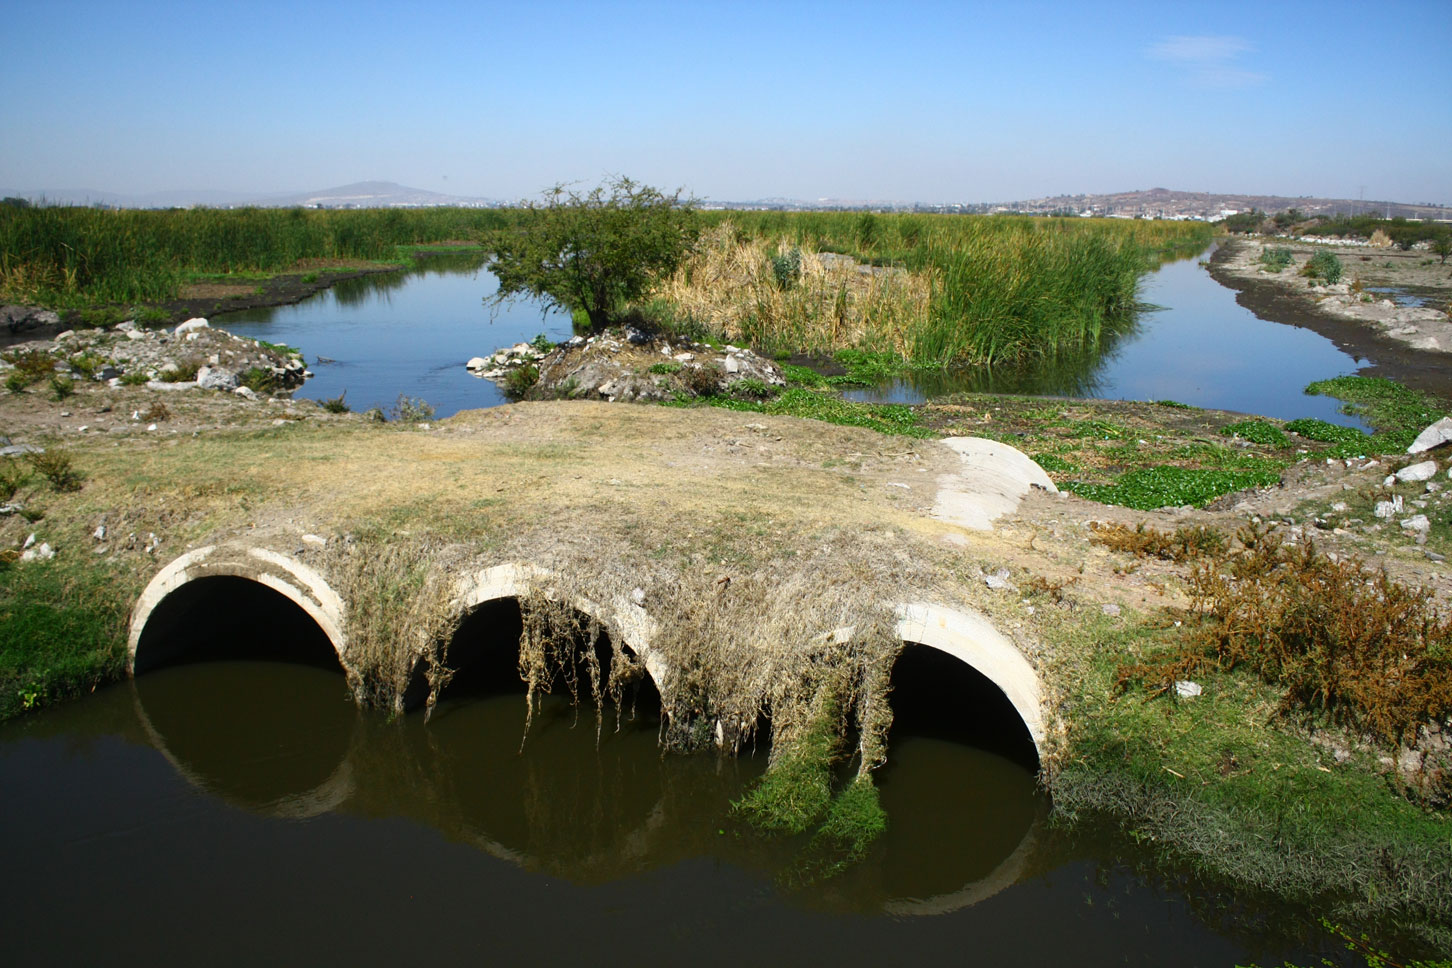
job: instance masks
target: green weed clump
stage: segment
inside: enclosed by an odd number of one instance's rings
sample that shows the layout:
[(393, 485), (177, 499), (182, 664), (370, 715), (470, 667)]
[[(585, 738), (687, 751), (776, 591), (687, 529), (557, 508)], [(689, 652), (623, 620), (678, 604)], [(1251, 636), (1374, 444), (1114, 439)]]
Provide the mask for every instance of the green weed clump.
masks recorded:
[(1425, 427), (1449, 413), (1448, 404), (1429, 395), (1409, 388), (1386, 378), (1361, 376), (1341, 376), (1314, 382), (1305, 388), (1306, 394), (1330, 396), (1344, 401), (1342, 412), (1360, 417), (1370, 424), (1376, 432), (1371, 443), (1387, 453), (1404, 450)]
[(1145, 510), (1171, 506), (1202, 506), (1219, 496), (1246, 488), (1268, 486), (1279, 482), (1281, 476), (1273, 471), (1200, 469), (1167, 466), (1136, 469), (1124, 474), (1113, 485), (1074, 481), (1064, 483), (1059, 487), (1091, 500)]
[(257, 393), (270, 394), (281, 388), (281, 380), (270, 367), (259, 367), (255, 366), (250, 368), (241, 375), (241, 384)]
[(1313, 279), (1318, 279), (1328, 284), (1334, 284), (1339, 281), (1343, 273), (1343, 267), (1341, 261), (1334, 253), (1323, 249), (1316, 252), (1303, 268), (1301, 274)]
[(1267, 272), (1278, 273), (1292, 264), (1293, 258), (1291, 251), (1283, 246), (1274, 248), (1263, 248), (1259, 260), (1263, 271)]
[(421, 398), (411, 398), (401, 393), (391, 410), (390, 414), (394, 420), (404, 423), (418, 423), (431, 419), (435, 413), (435, 408)]
[(324, 400), (321, 405), (326, 412), (337, 414), (349, 413), (352, 410), (346, 402), (346, 388), (342, 393), (335, 397)]
[(1310, 440), (1339, 444), (1364, 444), (1369, 440), (1368, 435), (1356, 428), (1334, 424), (1314, 418), (1301, 418), (1284, 424), (1284, 430)]
[(69, 455), (58, 450), (49, 450), (26, 455), (27, 460), (35, 471), (48, 481), (54, 490), (60, 492), (69, 492), (79, 490), (84, 476), (74, 465)]
[(1259, 419), (1251, 419), (1228, 424), (1221, 429), (1222, 435), (1238, 437), (1251, 442), (1282, 449), (1290, 446), (1290, 441), (1279, 427), (1265, 420)]
[(45, 352), (39, 350), (9, 351), (2, 358), (14, 367), (7, 376), (6, 385), (11, 392), (20, 392), (35, 383), (51, 376), (55, 371), (55, 359)]
[(535, 365), (530, 364), (509, 370), (503, 388), (506, 396), (511, 400), (522, 400), (539, 381), (539, 370)]
[(867, 404), (844, 400), (832, 394), (798, 388), (789, 388), (773, 399), (764, 402), (717, 396), (700, 401), (706, 404), (733, 410), (786, 415), (875, 430), (881, 433), (930, 439), (939, 436), (936, 432), (920, 425), (918, 414), (912, 407), (894, 404)]

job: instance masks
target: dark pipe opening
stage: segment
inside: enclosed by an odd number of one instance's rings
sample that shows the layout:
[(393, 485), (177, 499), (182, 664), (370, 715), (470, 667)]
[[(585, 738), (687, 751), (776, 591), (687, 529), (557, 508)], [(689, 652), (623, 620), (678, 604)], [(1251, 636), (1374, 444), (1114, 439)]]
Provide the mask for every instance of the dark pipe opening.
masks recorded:
[(936, 648), (908, 642), (894, 665), (891, 673), (893, 722), (888, 742), (905, 735), (924, 736), (956, 742), (993, 752), (1035, 771), (1039, 768), (1037, 753), (1025, 723), (1001, 689), (988, 678), (959, 659)]
[[(524, 627), (517, 599), (499, 599), (480, 605), (463, 620), (454, 634), (445, 653), (445, 660), (456, 672), (441, 695), (451, 699), (523, 693), (526, 687), (519, 670), (519, 640)], [(641, 675), (623, 691), (622, 704), (628, 718), (633, 713), (636, 720), (649, 724), (659, 721), (661, 700), (652, 678), (642, 670)], [(612, 662), (612, 644), (608, 633), (602, 629), (595, 645), (595, 655), (599, 666), (602, 689), (610, 674)], [(579, 658), (574, 667), (582, 702), (590, 702), (587, 662)], [(565, 686), (558, 675), (554, 692), (564, 694)], [(583, 631), (576, 645), (583, 647), (587, 640)], [(580, 615), (582, 629), (587, 625), (587, 616)]]
[(141, 633), (135, 659), (135, 671), (139, 673), (166, 665), (222, 659), (263, 659), (303, 664), (342, 671), (336, 652), (326, 634), (302, 608), (280, 593), (251, 579), (232, 576), (210, 576), (191, 581), (172, 592), (152, 611)]

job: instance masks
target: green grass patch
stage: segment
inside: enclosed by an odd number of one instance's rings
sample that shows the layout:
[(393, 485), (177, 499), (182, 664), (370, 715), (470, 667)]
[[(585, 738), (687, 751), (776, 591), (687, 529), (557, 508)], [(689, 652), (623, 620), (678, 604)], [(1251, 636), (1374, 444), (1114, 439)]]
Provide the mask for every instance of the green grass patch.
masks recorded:
[(1277, 725), (1282, 693), (1244, 669), (1198, 677), (1205, 692), (1191, 701), (1116, 689), (1119, 667), (1123, 662), (1173, 653), (1179, 644), (1173, 630), (1143, 626), (1125, 628), (1095, 619), (1086, 624), (1077, 616), (1069, 632), (1080, 662), (1065, 719), (1071, 726), (1066, 764), (1051, 786), (1058, 821), (1107, 817), (1138, 841), (1210, 878), (1234, 885), (1237, 893), (1259, 891), (1309, 905), (1344, 922), (1375, 926), (1380, 935), (1410, 936), (1445, 951), (1452, 932), (1452, 828), (1447, 819), (1400, 798), (1363, 752), (1339, 764), (1329, 750)]
[[(906, 405), (858, 403), (844, 400), (832, 394), (790, 387), (774, 399), (767, 401), (746, 400), (720, 396), (701, 398), (700, 404), (742, 411), (786, 415), (843, 425), (867, 428), (886, 434), (928, 438), (938, 438), (937, 432), (920, 425), (918, 412)], [(675, 405), (689, 405), (695, 401), (674, 401)]]
[(1272, 471), (1197, 469), (1163, 466), (1136, 469), (1124, 474), (1113, 485), (1073, 481), (1061, 484), (1060, 488), (1097, 502), (1147, 510), (1169, 506), (1191, 505), (1199, 507), (1224, 494), (1252, 487), (1268, 486), (1279, 482), (1280, 474)]
[(124, 674), (126, 655), (125, 632), (134, 593), (115, 587), (107, 574), (78, 567), (60, 559), (0, 565), (0, 720), (70, 697), (81, 695)]
[(1301, 418), (1284, 424), (1284, 430), (1309, 440), (1341, 444), (1366, 444), (1369, 440), (1368, 435), (1356, 428), (1334, 424), (1315, 418)]
[(1051, 473), (1072, 473), (1080, 470), (1078, 465), (1058, 455), (1050, 453), (1042, 453), (1033, 456), (1033, 460), (1044, 470)]

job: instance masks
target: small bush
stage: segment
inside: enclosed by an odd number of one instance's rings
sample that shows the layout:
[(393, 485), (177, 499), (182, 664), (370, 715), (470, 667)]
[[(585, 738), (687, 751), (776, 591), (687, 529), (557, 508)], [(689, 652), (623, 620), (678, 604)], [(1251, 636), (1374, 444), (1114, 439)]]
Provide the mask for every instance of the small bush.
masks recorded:
[(317, 282), (319, 276), (317, 272), (307, 272), (301, 278), (301, 282), (305, 284), (311, 284)]
[(533, 365), (527, 365), (510, 370), (506, 376), (503, 389), (506, 396), (511, 400), (522, 400), (535, 387), (539, 379), (539, 372), (537, 367)]
[(91, 352), (84, 352), (71, 357), (68, 362), (72, 369), (79, 373), (86, 379), (92, 379), (95, 375), (105, 364), (105, 360)]
[(350, 412), (350, 408), (346, 402), (346, 389), (336, 397), (325, 399), (320, 406), (327, 412), (337, 414), (341, 414)]
[(770, 257), (772, 272), (777, 287), (782, 290), (790, 290), (801, 277), (802, 258), (801, 249), (794, 247), (787, 251), (774, 254)]
[(122, 385), (129, 386), (137, 386), (145, 384), (150, 381), (146, 373), (138, 370), (134, 370), (124, 373), (120, 378)]
[(1229, 547), (1229, 541), (1219, 530), (1205, 526), (1181, 526), (1171, 533), (1147, 527), (1142, 523), (1132, 529), (1125, 524), (1091, 522), (1092, 540), (1114, 550), (1123, 551), (1143, 557), (1154, 557), (1176, 562), (1182, 562), (1193, 559), (1218, 557)]
[(52, 450), (27, 455), (27, 459), (36, 472), (46, 479), (57, 492), (67, 492), (80, 490), (82, 475), (73, 465), (70, 457), (63, 452)]
[(1291, 251), (1284, 247), (1262, 249), (1259, 260), (1263, 271), (1277, 273), (1281, 271), (1292, 264), (1293, 258)]
[(421, 398), (411, 398), (401, 393), (391, 411), (393, 418), (397, 421), (405, 423), (416, 423), (425, 421), (433, 417), (436, 409)]
[(30, 476), (16, 459), (8, 457), (0, 458), (0, 501), (9, 501)]
[(68, 375), (54, 374), (49, 381), (53, 396), (56, 401), (64, 400), (75, 393), (74, 382)]
[(145, 411), (141, 415), (141, 420), (148, 423), (167, 421), (171, 415), (170, 411), (164, 403), (160, 401), (156, 401)]
[(8, 392), (16, 394), (21, 393), (31, 384), (20, 371), (13, 371), (6, 375), (5, 386)]
[(555, 349), (556, 344), (545, 333), (539, 333), (531, 340), (529, 345), (535, 350), (542, 353), (547, 353)]
[(1320, 250), (1315, 253), (1302, 270), (1302, 274), (1313, 279), (1319, 279), (1328, 284), (1335, 284), (1342, 277), (1343, 267), (1338, 257), (1332, 252), (1325, 250)]
[(653, 364), (649, 368), (649, 373), (657, 375), (668, 375), (676, 373), (682, 369), (681, 364), (673, 362), (662, 362)]
[(679, 375), (680, 380), (684, 388), (689, 394), (699, 397), (714, 397), (720, 393), (722, 385), (722, 373), (714, 367), (707, 365), (703, 365), (684, 368)]
[(1278, 448), (1287, 448), (1290, 442), (1280, 428), (1264, 420), (1252, 419), (1229, 424), (1222, 428), (1221, 433), (1227, 436), (1234, 436), (1255, 443)]

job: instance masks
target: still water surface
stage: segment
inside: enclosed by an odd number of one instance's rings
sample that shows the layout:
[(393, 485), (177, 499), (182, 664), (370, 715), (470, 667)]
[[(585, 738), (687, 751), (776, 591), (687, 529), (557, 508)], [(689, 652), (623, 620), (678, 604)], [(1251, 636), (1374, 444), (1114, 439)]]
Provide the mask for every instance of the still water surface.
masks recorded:
[[(850, 392), (849, 398), (882, 402), (919, 402), (929, 395), (968, 390), (1141, 400), (1166, 400), (1288, 419), (1312, 417), (1359, 427), (1357, 419), (1339, 413), (1337, 400), (1302, 393), (1309, 382), (1355, 372), (1360, 363), (1311, 330), (1261, 320), (1235, 302), (1235, 293), (1215, 282), (1194, 258), (1166, 264), (1143, 279), (1140, 298), (1149, 305), (1124, 332), (1108, 337), (1097, 351), (1019, 371), (1007, 369), (930, 372), (880, 387)], [(246, 336), (302, 348), (315, 374), (296, 395), (321, 401), (346, 391), (353, 410), (391, 406), (400, 394), (427, 399), (442, 418), (460, 410), (501, 404), (505, 398), (493, 383), (468, 375), (464, 362), (543, 333), (556, 342), (571, 336), (571, 320), (563, 313), (542, 314), (536, 304), (524, 300), (493, 314), (482, 303), (498, 286), (475, 254), (428, 256), (419, 270), (367, 276), (347, 281), (295, 305), (223, 314), (216, 324)]]
[(731, 759), (661, 755), (648, 709), (615, 733), (609, 720), (597, 748), (593, 717), (549, 700), (521, 750), (522, 695), (445, 698), (429, 724), (414, 714), (394, 723), (354, 707), (338, 671), (274, 662), (226, 660), (161, 669), (0, 729), (0, 852), (8, 862), (0, 886), (0, 926), (8, 964), (374, 964), (469, 957), (498, 963), (887, 964), (903, 962), (1010, 965), (1227, 965), (1335, 953), (1329, 944), (1264, 934), (1270, 924), (1296, 935), (1310, 913), (1260, 908), (1138, 872), (1120, 859), (1134, 850), (1110, 835), (1069, 837), (1046, 822), (1048, 805), (1025, 764), (934, 731), (895, 730), (879, 784), (891, 826), (866, 861), (843, 876), (803, 889), (791, 880), (802, 840), (762, 841), (734, 825), (727, 805), (764, 766), (764, 754)]

